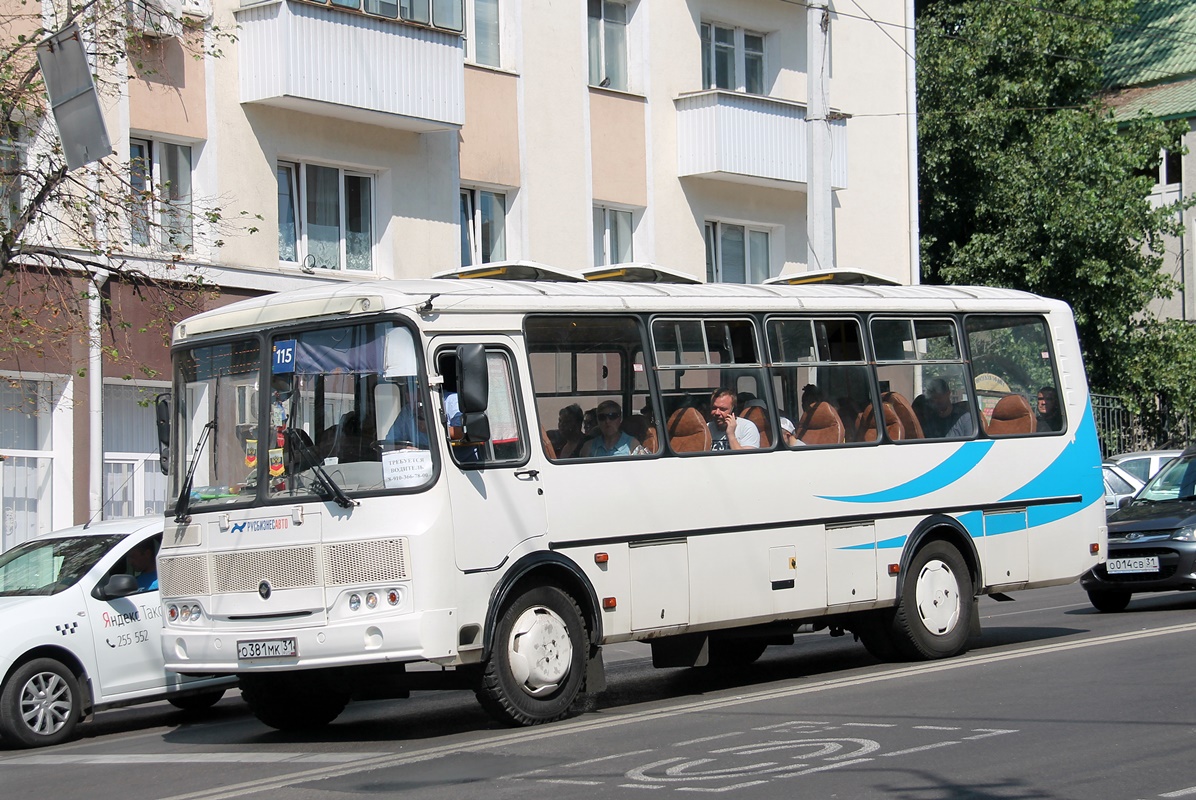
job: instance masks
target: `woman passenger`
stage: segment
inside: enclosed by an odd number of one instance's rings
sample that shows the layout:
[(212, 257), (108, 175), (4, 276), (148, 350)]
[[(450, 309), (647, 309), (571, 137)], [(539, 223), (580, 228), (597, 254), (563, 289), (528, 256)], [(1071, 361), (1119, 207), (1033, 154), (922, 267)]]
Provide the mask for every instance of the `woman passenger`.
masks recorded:
[(558, 417), (558, 431), (562, 440), (557, 449), (557, 459), (575, 458), (579, 455), (585, 440), (582, 433), (583, 417), (582, 408), (575, 403), (560, 409)]
[(585, 442), (581, 452), (581, 457), (592, 458), (618, 456), (630, 456), (640, 445), (640, 441), (621, 430), (622, 415), (619, 403), (608, 400), (599, 404), (597, 412), (599, 435)]

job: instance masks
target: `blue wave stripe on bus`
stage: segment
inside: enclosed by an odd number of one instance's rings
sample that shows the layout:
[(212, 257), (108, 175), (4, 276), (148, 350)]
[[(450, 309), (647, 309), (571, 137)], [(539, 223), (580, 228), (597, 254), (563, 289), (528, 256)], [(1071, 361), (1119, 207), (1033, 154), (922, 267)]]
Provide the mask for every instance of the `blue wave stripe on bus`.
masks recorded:
[(1028, 524), (1033, 527), (1060, 520), (1098, 501), (1103, 501), (1103, 482), (1094, 416), (1089, 403), (1071, 441), (1054, 461), (1028, 482), (1002, 499), (1004, 501), (1031, 500), (1037, 498), (1079, 494), (1081, 498), (1079, 502), (1042, 506), (1031, 506), (1028, 510)]
[(993, 441), (976, 441), (965, 443), (941, 463), (927, 472), (904, 483), (891, 488), (863, 495), (827, 496), (818, 496), (823, 499), (854, 503), (877, 503), (902, 501), (924, 496), (944, 488), (964, 476), (980, 462), (992, 447)]

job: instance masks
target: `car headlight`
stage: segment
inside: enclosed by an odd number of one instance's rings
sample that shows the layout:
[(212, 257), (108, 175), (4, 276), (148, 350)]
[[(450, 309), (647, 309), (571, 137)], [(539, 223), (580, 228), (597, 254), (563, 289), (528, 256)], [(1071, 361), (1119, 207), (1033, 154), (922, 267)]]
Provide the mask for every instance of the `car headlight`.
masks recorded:
[(1171, 535), (1170, 539), (1174, 540), (1191, 542), (1196, 541), (1196, 526), (1187, 526), (1178, 530)]

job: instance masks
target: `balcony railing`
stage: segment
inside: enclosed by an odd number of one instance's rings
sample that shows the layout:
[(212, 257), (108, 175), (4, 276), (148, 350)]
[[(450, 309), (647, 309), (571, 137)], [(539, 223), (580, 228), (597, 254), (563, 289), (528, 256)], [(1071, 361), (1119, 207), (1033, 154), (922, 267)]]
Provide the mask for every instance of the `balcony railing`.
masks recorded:
[(235, 14), (239, 27), (240, 85), (241, 103), (258, 103), (393, 128), (423, 132), (461, 127), (464, 120), (464, 61), (461, 35), (294, 0), (273, 0), (237, 9)]
[[(716, 90), (682, 95), (675, 100), (678, 111), (678, 167), (680, 176), (696, 176), (800, 190), (808, 182), (806, 109), (803, 104), (752, 95)], [(831, 184), (834, 189), (847, 188), (847, 155), (846, 116), (831, 121)]]

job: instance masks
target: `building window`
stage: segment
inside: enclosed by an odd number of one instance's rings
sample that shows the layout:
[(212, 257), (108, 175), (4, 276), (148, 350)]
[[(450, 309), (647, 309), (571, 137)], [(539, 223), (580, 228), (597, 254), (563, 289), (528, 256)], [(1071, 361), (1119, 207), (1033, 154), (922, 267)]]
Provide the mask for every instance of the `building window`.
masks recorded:
[(0, 203), (4, 204), (0, 216), (10, 230), (15, 225), (22, 211), (22, 163), (23, 149), (11, 138), (0, 139)]
[(466, 29), (466, 58), (474, 64), (496, 67), (501, 66), (500, 55), (500, 13), (499, 0), (470, 0), (467, 7)]
[(610, 0), (589, 0), (589, 83), (592, 85), (627, 91), (628, 87), (627, 70), (627, 37), (628, 9), (627, 4)]
[(504, 194), (484, 190), (462, 189), (460, 195), (461, 255), (462, 267), (507, 259), (505, 243), (506, 198)]
[(104, 496), (103, 519), (127, 518), (147, 514), (161, 514), (165, 512), (168, 490), (166, 476), (162, 473), (155, 424), (154, 398), (158, 393), (170, 391), (169, 384), (141, 386), (123, 382), (105, 383), (103, 400)]
[(165, 249), (175, 251), (189, 249), (193, 242), (192, 183), (192, 148), (188, 145), (132, 138), (130, 142), (130, 180), (133, 197), (130, 211), (132, 244), (142, 246), (158, 245)]
[(599, 266), (618, 263), (628, 263), (633, 261), (633, 213), (628, 211), (595, 206), (593, 211), (594, 229), (594, 266)]
[(277, 166), (279, 233), (279, 257), (282, 262), (297, 262), (312, 269), (367, 271), (373, 269), (374, 226), (373, 180), (371, 176), (327, 166), (283, 162)]
[(764, 35), (713, 23), (701, 23), (702, 81), (704, 89), (719, 89), (765, 95), (764, 76)]
[(707, 282), (744, 283), (758, 284), (771, 276), (770, 265), (770, 234), (767, 230), (735, 224), (707, 221), (705, 227)]
[(1, 376), (0, 381), (0, 447), (5, 457), (0, 463), (0, 523), (2, 527), (0, 550), (6, 550), (17, 544), (53, 529), (53, 511), (55, 483), (55, 408), (59, 400), (54, 383), (48, 380), (30, 380)]

